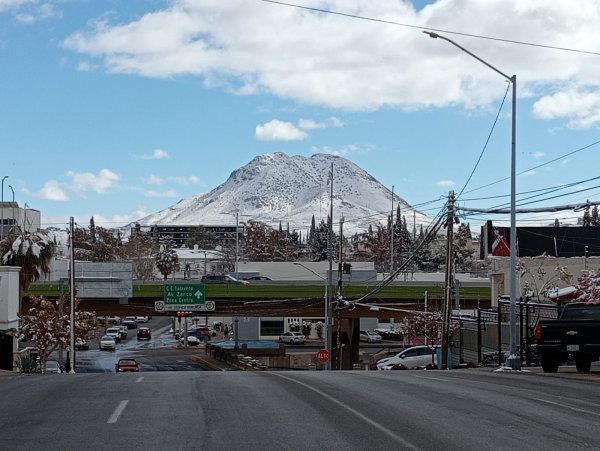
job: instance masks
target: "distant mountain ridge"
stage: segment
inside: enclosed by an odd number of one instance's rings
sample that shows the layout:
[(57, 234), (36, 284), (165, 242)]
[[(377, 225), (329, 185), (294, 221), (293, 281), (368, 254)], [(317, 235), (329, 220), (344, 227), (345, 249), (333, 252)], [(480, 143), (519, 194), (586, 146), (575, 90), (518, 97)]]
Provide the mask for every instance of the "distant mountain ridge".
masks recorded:
[[(272, 227), (278, 227), (280, 222), (285, 230), (289, 224), (290, 230), (308, 230), (313, 214), (318, 225), (321, 220), (327, 220), (330, 207), (330, 195), (329, 178), (333, 162), (333, 219), (335, 225), (344, 217), (344, 235), (366, 232), (371, 224), (375, 228), (378, 223), (387, 224), (387, 218), (392, 209), (391, 191), (362, 169), (347, 159), (329, 154), (316, 154), (310, 157), (292, 156), (279, 152), (264, 154), (256, 157), (249, 163), (232, 172), (227, 181), (207, 193), (195, 195), (180, 201), (172, 206), (135, 221), (142, 226), (161, 225), (200, 225), (213, 226), (234, 224), (236, 211), (241, 222), (251, 219), (264, 222)], [(430, 224), (430, 218), (415, 210), (403, 199), (394, 194), (394, 215), (398, 204), (412, 231), (413, 219), (418, 226)]]

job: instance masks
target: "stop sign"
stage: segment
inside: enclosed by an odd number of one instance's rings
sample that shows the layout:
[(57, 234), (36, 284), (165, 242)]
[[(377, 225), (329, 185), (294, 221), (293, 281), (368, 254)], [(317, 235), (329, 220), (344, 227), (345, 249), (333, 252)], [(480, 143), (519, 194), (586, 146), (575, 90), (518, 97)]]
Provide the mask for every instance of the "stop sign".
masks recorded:
[(324, 363), (328, 361), (329, 357), (329, 353), (327, 349), (323, 348), (325, 349), (320, 349), (317, 354), (318, 361)]

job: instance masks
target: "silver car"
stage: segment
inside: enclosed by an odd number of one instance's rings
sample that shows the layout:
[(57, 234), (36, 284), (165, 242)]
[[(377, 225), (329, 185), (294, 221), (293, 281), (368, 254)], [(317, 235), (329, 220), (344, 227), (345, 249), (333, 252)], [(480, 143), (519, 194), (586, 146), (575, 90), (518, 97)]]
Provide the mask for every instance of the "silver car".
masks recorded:
[(300, 332), (287, 332), (279, 336), (279, 342), (283, 343), (292, 344), (304, 344), (306, 340), (305, 335)]
[(58, 362), (54, 360), (49, 360), (46, 362), (46, 366), (45, 373), (54, 373), (58, 374), (63, 372), (59, 362)]

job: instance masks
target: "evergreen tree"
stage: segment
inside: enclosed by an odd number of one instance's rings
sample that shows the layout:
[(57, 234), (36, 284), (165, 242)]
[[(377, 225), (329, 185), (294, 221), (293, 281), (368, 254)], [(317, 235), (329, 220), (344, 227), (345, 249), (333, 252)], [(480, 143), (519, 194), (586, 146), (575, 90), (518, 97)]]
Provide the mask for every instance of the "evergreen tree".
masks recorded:
[(598, 211), (598, 206), (594, 205), (591, 212), (590, 225), (596, 227), (600, 226), (600, 221)]
[(471, 234), (467, 224), (461, 223), (458, 228), (457, 232), (454, 236), (454, 253), (456, 264), (456, 270), (469, 270), (471, 265), (474, 251), (469, 248), (469, 243), (471, 239)]
[(585, 208), (583, 216), (582, 225), (582, 226), (587, 227), (591, 226), (592, 219), (591, 217), (589, 205), (588, 204)]
[(90, 236), (90, 240), (93, 244), (96, 240), (96, 229), (94, 220), (93, 215), (90, 220), (89, 233)]

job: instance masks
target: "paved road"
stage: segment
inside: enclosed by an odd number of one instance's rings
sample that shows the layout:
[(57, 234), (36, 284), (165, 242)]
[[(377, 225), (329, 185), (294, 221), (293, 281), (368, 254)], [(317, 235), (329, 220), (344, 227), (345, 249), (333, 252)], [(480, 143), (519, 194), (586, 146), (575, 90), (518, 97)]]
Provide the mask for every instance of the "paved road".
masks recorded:
[(67, 449), (112, 450), (132, 449), (155, 450), (357, 450), (418, 449), (425, 450), (568, 449), (600, 449), (597, 425), (600, 414), (600, 389), (597, 381), (546, 377), (535, 373), (495, 372), (487, 370), (456, 370), (452, 371), (407, 371), (385, 372), (368, 371), (236, 372), (157, 372), (117, 374), (24, 375), (4, 376), (0, 384), (0, 395), (4, 408), (0, 412), (1, 448), (15, 450), (63, 450)]

